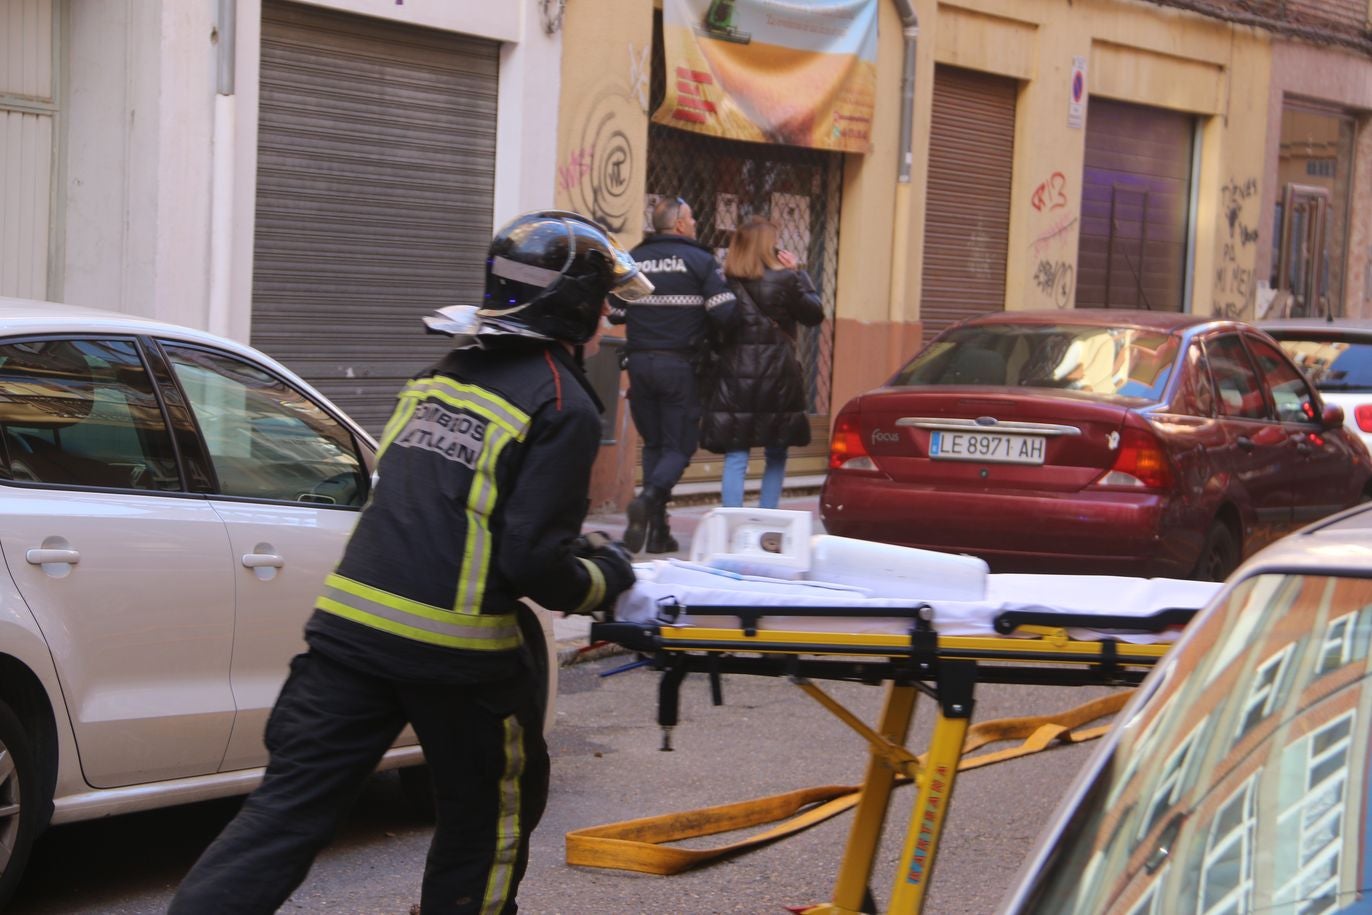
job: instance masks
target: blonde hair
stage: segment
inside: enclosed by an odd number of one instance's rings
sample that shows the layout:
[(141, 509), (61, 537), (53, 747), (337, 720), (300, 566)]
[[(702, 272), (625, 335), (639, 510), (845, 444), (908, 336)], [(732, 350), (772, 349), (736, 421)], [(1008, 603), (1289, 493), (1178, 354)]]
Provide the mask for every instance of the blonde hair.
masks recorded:
[(724, 260), (724, 273), (729, 277), (743, 279), (760, 279), (767, 269), (779, 269), (783, 267), (776, 253), (778, 238), (778, 228), (766, 217), (755, 215), (747, 218), (736, 230)]

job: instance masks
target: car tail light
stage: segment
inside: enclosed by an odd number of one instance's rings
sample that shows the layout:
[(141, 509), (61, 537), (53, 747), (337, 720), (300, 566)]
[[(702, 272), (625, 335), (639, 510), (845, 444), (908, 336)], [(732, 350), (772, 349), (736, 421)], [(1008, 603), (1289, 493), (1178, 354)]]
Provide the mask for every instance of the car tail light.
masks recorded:
[(1172, 485), (1173, 477), (1170, 462), (1165, 451), (1156, 437), (1145, 429), (1125, 428), (1122, 432), (1119, 448), (1112, 468), (1097, 480), (1096, 485), (1153, 489), (1167, 489)]
[(863, 442), (857, 413), (844, 412), (837, 418), (831, 440), (829, 463), (830, 469), (860, 470), (877, 470), (876, 466), (869, 455)]
[(1372, 433), (1372, 404), (1363, 404), (1355, 407), (1354, 412), (1354, 419), (1359, 430), (1368, 433)]

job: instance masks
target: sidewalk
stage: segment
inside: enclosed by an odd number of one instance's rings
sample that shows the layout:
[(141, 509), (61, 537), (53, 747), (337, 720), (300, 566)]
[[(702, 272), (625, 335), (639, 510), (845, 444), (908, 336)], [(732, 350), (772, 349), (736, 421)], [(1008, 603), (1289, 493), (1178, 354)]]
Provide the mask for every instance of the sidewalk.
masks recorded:
[[(563, 616), (554, 614), (554, 631), (560, 663), (564, 666), (576, 659), (588, 659), (589, 631), (591, 618), (585, 615)], [(693, 534), (705, 514), (719, 506), (717, 501), (708, 503), (669, 507), (669, 518), (671, 530), (680, 547), (679, 551), (669, 554), (640, 554), (636, 559), (645, 560), (665, 558), (688, 558)], [(584, 531), (603, 531), (618, 539), (627, 525), (627, 517), (623, 512), (589, 515), (583, 527)], [(816, 530), (820, 529), (818, 518), (818, 494), (796, 496), (783, 495), (778, 507), (787, 510), (810, 511), (815, 517)], [(755, 495), (751, 493), (746, 505), (756, 506)]]

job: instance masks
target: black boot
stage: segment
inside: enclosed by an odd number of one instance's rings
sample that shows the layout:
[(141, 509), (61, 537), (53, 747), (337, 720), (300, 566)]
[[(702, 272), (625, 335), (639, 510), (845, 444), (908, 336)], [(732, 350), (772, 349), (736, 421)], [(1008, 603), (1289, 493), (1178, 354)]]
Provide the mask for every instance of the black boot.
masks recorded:
[(650, 523), (666, 503), (666, 493), (653, 485), (645, 485), (642, 491), (629, 504), (627, 508), (628, 523), (622, 539), (625, 546), (630, 552), (637, 553), (642, 551)]
[(651, 520), (645, 548), (648, 554), (676, 553), (680, 548), (678, 542), (671, 534), (664, 504)]

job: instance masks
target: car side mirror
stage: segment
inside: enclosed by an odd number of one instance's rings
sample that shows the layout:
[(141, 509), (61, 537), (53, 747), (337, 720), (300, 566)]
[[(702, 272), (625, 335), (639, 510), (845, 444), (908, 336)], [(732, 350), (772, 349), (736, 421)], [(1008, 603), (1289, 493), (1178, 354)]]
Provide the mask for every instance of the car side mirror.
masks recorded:
[(1342, 405), (1332, 404), (1326, 404), (1323, 409), (1321, 416), (1321, 423), (1326, 428), (1334, 428), (1342, 426), (1345, 421), (1345, 413)]

